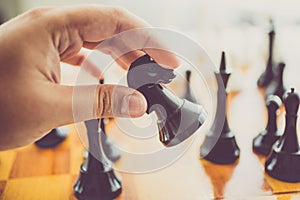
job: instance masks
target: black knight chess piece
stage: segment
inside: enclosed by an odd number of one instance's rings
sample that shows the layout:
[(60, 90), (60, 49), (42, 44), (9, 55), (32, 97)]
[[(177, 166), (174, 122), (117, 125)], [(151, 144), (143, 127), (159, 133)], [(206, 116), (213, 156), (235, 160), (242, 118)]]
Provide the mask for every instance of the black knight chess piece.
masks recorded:
[[(236, 142), (234, 133), (230, 129), (227, 121), (226, 112), (226, 98), (227, 94), (225, 90), (230, 73), (226, 70), (225, 55), (222, 51), (222, 55), (219, 74), (222, 78), (217, 78), (218, 86), (218, 92), (217, 111), (215, 119), (212, 127), (209, 132), (206, 136), (203, 144), (200, 149), (200, 156), (205, 159), (214, 163), (221, 164), (227, 164), (235, 162), (239, 158), (240, 152), (239, 148)], [(225, 116), (225, 121), (222, 120), (224, 116)], [(218, 77), (218, 74), (215, 75)]]
[(284, 94), (286, 89), (285, 88), (283, 80), (283, 74), (285, 67), (285, 63), (281, 62), (280, 62), (276, 68), (276, 72), (273, 79), (267, 87), (265, 91), (266, 95), (266, 96), (271, 95), (276, 95), (282, 98), (283, 94)]
[(293, 87), (290, 92), (286, 93), (283, 100), (286, 112), (286, 119), (285, 128), (284, 132), (282, 136), (273, 146), (272, 151), (267, 159), (265, 163), (265, 169), (266, 173), (273, 177), (282, 181), (291, 182), (300, 182), (300, 150), (297, 135), (297, 115), (299, 107), (299, 94), (295, 93)]
[(68, 127), (64, 126), (63, 126), (51, 130), (48, 134), (43, 137), (35, 142), (35, 146), (36, 145), (41, 148), (53, 148), (59, 145), (60, 144), (67, 138), (69, 131)]
[(147, 113), (155, 112), (158, 118), (157, 123), (159, 130), (159, 138), (162, 143), (163, 144), (168, 147), (176, 145), (180, 143), (192, 135), (204, 122), (206, 118), (206, 112), (201, 105), (193, 103), (184, 99), (179, 98), (172, 93), (164, 86), (160, 83), (166, 84), (170, 83), (175, 77), (173, 70), (162, 67), (155, 62), (149, 55), (144, 55), (133, 62), (130, 67), (127, 76), (128, 86), (137, 90), (143, 94), (147, 102)]
[(188, 70), (186, 72), (186, 85), (185, 94), (184, 94), (183, 98), (194, 103), (198, 103), (198, 102), (192, 93), (191, 90), (190, 84), (191, 72), (192, 71)]
[[(84, 122), (87, 124), (89, 145), (89, 153), (87, 158), (83, 164), (81, 165), (79, 177), (73, 187), (75, 195), (79, 200), (112, 200), (118, 196), (119, 196), (122, 190), (121, 182), (117, 176), (116, 176), (112, 167), (112, 163), (104, 156), (103, 150), (100, 144), (102, 135), (103, 135), (100, 124), (95, 128), (92, 120)], [(99, 131), (95, 134), (95, 129)]]
[(277, 121), (276, 123), (277, 117), (277, 112), (279, 108), (281, 105), (281, 99), (277, 96), (273, 95), (269, 95), (266, 101), (266, 104), (268, 112), (268, 120), (266, 128), (262, 131), (253, 140), (253, 150), (258, 153), (267, 156), (271, 151), (273, 144), (280, 138), (281, 134), (280, 135), (277, 129)]
[(265, 71), (261, 74), (257, 82), (257, 85), (260, 87), (264, 88), (268, 86), (271, 82), (273, 80), (275, 71), (274, 68), (273, 53), (274, 45), (275, 33), (274, 24), (272, 20), (270, 20), (271, 27), (269, 33), (269, 54), (267, 64)]

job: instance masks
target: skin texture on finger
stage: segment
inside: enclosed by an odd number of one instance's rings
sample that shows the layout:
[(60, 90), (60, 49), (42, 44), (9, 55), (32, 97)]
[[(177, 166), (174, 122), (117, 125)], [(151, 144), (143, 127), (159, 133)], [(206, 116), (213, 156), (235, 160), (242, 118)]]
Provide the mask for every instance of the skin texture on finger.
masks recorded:
[(51, 118), (61, 114), (59, 110), (55, 110), (56, 106), (55, 101), (51, 101), (49, 90), (51, 91), (51, 86), (56, 84), (38, 80), (38, 81), (31, 82), (27, 80), (19, 79), (14, 80), (15, 84), (9, 85), (2, 85), (0, 87), (2, 92), (1, 97), (1, 102), (0, 107), (1, 111), (0, 118), (1, 122), (0, 131), (0, 149), (15, 148), (29, 144), (41, 137), (50, 130), (56, 127), (57, 121)]

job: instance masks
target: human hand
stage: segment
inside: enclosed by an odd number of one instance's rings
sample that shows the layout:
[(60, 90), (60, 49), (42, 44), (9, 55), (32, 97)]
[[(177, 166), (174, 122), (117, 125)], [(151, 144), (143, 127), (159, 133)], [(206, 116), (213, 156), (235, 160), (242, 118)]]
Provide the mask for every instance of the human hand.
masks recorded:
[[(74, 104), (83, 113), (76, 117), (77, 122), (102, 117), (123, 117), (138, 117), (145, 113), (146, 107), (146, 102), (143, 96), (137, 91), (126, 87), (114, 85), (77, 86), (81, 98), (73, 102), (73, 95), (74, 87), (60, 85), (60, 61), (79, 66), (85, 58), (80, 52), (81, 47), (93, 49), (100, 43), (123, 31), (139, 28), (150, 27), (147, 23), (124, 10), (119, 8), (94, 6), (76, 6), (74, 7), (61, 7), (37, 8), (19, 16), (0, 26), (0, 92), (0, 150), (22, 146), (33, 142), (44, 135), (50, 130), (56, 127), (74, 122), (73, 113)], [(172, 54), (151, 49), (142, 51), (136, 50), (119, 57), (114, 57), (114, 51), (106, 49), (105, 53), (110, 53), (123, 68), (128, 69), (131, 62), (146, 53), (159, 63), (174, 68), (178, 66), (178, 61)], [(144, 40), (149, 41), (149, 35), (144, 35)], [(94, 74), (101, 76), (96, 70)], [(118, 49), (115, 45), (112, 49)]]

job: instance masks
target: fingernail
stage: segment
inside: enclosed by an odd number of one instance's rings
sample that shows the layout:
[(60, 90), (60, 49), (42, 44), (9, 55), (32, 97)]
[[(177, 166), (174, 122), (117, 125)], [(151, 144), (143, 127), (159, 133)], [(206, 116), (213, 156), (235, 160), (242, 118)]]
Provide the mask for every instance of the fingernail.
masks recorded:
[(127, 95), (123, 97), (121, 109), (121, 114), (132, 117), (137, 117), (142, 115), (145, 113), (147, 104), (146, 101), (143, 96), (139, 95), (140, 94), (132, 93), (134, 94)]

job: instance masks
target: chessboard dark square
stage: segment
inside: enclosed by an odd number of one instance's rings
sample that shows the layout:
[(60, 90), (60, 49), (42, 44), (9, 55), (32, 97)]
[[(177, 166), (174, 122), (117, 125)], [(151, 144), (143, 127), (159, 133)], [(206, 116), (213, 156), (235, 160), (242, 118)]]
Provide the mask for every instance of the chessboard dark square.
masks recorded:
[(0, 198), (1, 196), (2, 195), (6, 185), (6, 181), (0, 181)]

